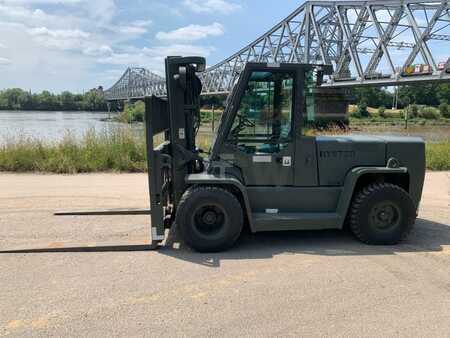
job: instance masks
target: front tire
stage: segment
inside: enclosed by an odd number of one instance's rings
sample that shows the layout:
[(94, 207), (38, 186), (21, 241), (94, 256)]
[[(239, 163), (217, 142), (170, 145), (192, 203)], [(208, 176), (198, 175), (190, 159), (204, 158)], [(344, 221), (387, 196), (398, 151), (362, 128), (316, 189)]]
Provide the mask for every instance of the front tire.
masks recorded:
[(176, 216), (176, 221), (181, 237), (188, 246), (197, 251), (202, 252), (216, 252), (225, 250), (233, 246), (239, 237), (243, 227), (243, 213), (241, 204), (235, 196), (228, 191), (217, 187), (201, 186), (188, 189), (183, 195), (178, 208)]
[(351, 207), (350, 214), (350, 227), (353, 233), (358, 239), (367, 244), (376, 245), (393, 245), (397, 244), (405, 238), (410, 232), (415, 222), (416, 216), (416, 209), (408, 193), (398, 186), (387, 183), (376, 183), (366, 187), (356, 195)]

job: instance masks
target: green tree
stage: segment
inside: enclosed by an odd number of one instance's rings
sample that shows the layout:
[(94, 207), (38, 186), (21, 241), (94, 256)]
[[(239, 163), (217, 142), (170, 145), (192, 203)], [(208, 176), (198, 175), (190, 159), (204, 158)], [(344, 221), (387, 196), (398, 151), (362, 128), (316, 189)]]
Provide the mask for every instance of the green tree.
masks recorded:
[(357, 110), (357, 114), (363, 118), (368, 117), (370, 116), (368, 111), (367, 109), (368, 107), (366, 101), (362, 100), (358, 105)]
[(60, 106), (58, 98), (54, 95), (48, 91), (43, 91), (42, 93), (37, 95), (38, 103), (38, 109), (42, 110), (49, 111), (60, 109)]
[(393, 100), (393, 94), (389, 92), (384, 88), (370, 87), (361, 87), (353, 89), (353, 95), (355, 99), (355, 103), (362, 102), (364, 100), (368, 106), (375, 107), (385, 106), (386, 107), (391, 107)]
[(83, 100), (83, 104), (82, 106), (84, 110), (95, 111), (103, 111), (107, 110), (106, 102), (103, 96), (95, 91), (89, 91), (84, 95)]
[(442, 116), (446, 118), (450, 118), (450, 111), (449, 106), (447, 102), (442, 102), (439, 107), (439, 111)]
[(64, 110), (77, 110), (80, 108), (76, 101), (75, 100), (75, 96), (71, 93), (67, 91), (63, 92), (62, 92), (59, 98), (60, 100), (61, 109)]

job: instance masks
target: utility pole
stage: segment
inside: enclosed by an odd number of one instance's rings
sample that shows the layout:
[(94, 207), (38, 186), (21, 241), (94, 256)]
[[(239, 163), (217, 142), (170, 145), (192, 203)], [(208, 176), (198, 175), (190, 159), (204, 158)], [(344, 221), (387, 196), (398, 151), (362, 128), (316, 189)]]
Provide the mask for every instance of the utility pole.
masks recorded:
[(215, 130), (215, 106), (213, 103), (212, 108), (212, 131), (214, 134)]

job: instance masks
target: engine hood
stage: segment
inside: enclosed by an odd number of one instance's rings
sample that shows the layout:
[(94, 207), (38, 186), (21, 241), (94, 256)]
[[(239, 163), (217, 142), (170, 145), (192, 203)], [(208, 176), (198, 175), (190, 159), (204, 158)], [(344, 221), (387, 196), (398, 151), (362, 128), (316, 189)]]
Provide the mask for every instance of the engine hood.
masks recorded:
[(399, 161), (401, 165), (411, 165), (414, 160), (414, 156), (418, 156), (419, 162), (423, 162), (421, 155), (424, 154), (424, 142), (421, 138), (413, 137), (380, 136), (366, 135), (339, 135), (337, 136), (320, 136), (316, 138), (320, 185), (333, 186), (342, 185), (348, 172), (354, 167), (375, 166), (386, 166), (388, 159), (394, 157)]

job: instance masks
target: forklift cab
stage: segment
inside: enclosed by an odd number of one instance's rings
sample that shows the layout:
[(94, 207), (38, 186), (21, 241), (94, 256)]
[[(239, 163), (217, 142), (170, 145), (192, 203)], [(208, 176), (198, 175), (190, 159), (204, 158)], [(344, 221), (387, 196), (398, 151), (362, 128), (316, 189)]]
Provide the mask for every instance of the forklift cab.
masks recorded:
[[(318, 68), (310, 65), (248, 63), (245, 68), (231, 96), (220, 127), (212, 155), (213, 161), (226, 162), (240, 169), (245, 186), (313, 186), (317, 184), (317, 176), (314, 138), (303, 135), (303, 124), (306, 120), (306, 97), (310, 76)], [(317, 75), (321, 77), (326, 69), (322, 67)]]

